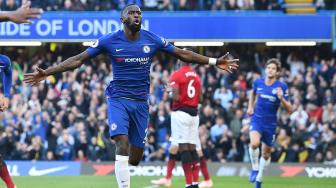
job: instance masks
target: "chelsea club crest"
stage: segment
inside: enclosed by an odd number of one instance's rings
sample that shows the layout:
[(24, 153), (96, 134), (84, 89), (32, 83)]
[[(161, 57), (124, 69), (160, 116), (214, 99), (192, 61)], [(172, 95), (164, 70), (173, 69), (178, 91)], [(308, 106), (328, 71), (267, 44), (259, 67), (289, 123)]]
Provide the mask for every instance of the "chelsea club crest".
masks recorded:
[(146, 45), (147, 46), (143, 46), (143, 52), (145, 53), (149, 53), (150, 51), (150, 47)]

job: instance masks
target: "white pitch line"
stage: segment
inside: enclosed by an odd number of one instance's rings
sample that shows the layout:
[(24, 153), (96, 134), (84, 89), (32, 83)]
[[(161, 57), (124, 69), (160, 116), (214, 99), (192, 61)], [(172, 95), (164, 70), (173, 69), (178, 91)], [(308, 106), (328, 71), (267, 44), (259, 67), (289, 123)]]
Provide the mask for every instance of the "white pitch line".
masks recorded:
[(160, 186), (156, 185), (153, 185), (144, 187), (142, 188), (158, 188)]

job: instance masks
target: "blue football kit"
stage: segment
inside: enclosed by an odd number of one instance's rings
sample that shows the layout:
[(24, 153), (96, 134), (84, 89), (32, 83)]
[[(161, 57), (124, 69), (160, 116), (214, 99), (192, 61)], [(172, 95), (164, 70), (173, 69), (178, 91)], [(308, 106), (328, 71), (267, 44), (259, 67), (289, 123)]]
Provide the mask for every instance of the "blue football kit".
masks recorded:
[(0, 54), (0, 73), (2, 74), (3, 82), (3, 95), (7, 98), (11, 97), (10, 96), (10, 92), (12, 84), (12, 67), (10, 59), (7, 56), (3, 55)]
[(130, 143), (135, 146), (142, 148), (144, 148), (149, 117), (149, 108), (147, 100), (149, 95), (150, 77), (150, 70), (152, 58), (157, 51), (160, 50), (164, 52), (172, 53), (175, 47), (163, 38), (158, 36), (151, 32), (144, 30), (139, 30), (139, 39), (135, 41), (128, 40), (123, 30), (121, 30), (115, 33), (104, 35), (89, 47), (86, 51), (90, 57), (94, 57), (100, 54), (107, 54), (111, 60), (112, 68), (112, 79), (106, 89), (105, 94), (107, 96), (108, 110), (108, 119), (110, 136), (112, 137), (116, 135), (128, 135)]
[(254, 113), (251, 118), (250, 131), (256, 131), (260, 133), (262, 142), (271, 147), (275, 139), (275, 133), (277, 125), (277, 111), (280, 105), (280, 100), (277, 96), (277, 92), (276, 90), (280, 87), (283, 91), (285, 100), (288, 100), (288, 88), (286, 84), (277, 80), (271, 85), (265, 85), (265, 79), (261, 78), (254, 81), (253, 86), (253, 91), (256, 95), (256, 99), (257, 101), (255, 107)]

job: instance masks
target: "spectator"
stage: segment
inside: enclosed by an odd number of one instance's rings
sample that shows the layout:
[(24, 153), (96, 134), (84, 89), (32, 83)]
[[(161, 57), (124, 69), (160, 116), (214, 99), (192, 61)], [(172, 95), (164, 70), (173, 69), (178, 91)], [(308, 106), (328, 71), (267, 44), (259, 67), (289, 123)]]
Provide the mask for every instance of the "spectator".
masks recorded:
[(239, 109), (235, 111), (235, 115), (233, 119), (232, 121), (231, 119), (230, 126), (230, 130), (232, 133), (232, 137), (235, 139), (240, 137), (241, 130), (243, 126), (242, 123), (243, 112)]
[(219, 141), (221, 137), (225, 132), (228, 128), (228, 127), (224, 122), (224, 121), (223, 117), (220, 117), (220, 116), (216, 118), (216, 124), (212, 126), (210, 132), (211, 140), (215, 143)]
[(219, 100), (220, 103), (223, 108), (227, 110), (230, 108), (231, 102), (233, 98), (233, 94), (231, 90), (226, 88), (223, 86), (220, 88), (216, 89), (215, 93), (214, 94), (214, 100)]
[(158, 0), (144, 0), (144, 10), (158, 10), (159, 4)]
[(104, 153), (104, 151), (97, 143), (97, 139), (96, 137), (92, 137), (91, 140), (91, 142), (88, 147), (88, 157), (89, 161), (98, 162), (102, 161), (102, 157)]
[(74, 144), (73, 137), (70, 135), (69, 134), (67, 130), (64, 130), (63, 132), (63, 136), (58, 140), (58, 144), (56, 149), (56, 153), (58, 156), (60, 160), (66, 160), (64, 161), (73, 160), (75, 156), (73, 145)]
[(255, 9), (258, 10), (268, 10), (269, 8), (269, 0), (255, 0)]

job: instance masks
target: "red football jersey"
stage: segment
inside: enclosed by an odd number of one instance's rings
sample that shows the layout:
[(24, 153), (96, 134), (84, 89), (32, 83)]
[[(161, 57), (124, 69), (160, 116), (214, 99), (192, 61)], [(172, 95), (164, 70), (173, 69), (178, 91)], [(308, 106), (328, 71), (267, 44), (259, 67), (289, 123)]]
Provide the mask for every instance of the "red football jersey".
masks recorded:
[(198, 74), (189, 66), (183, 66), (178, 70), (173, 73), (170, 78), (170, 83), (171, 87), (180, 89), (179, 90), (179, 100), (173, 102), (172, 109), (175, 110), (179, 109), (182, 107), (188, 107), (197, 108), (199, 102), (201, 85), (201, 80)]

